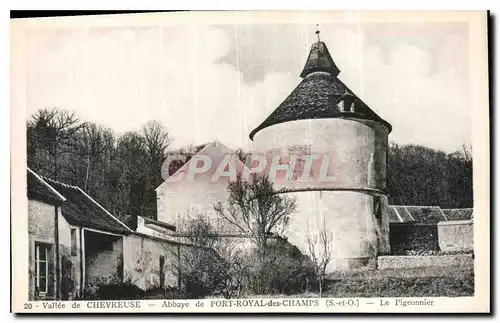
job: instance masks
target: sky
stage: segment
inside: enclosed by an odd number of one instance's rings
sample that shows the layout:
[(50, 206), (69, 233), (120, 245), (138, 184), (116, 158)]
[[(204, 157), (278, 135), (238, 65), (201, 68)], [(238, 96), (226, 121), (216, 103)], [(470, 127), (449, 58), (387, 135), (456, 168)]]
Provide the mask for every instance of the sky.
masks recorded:
[[(59, 107), (76, 112), (82, 120), (94, 122), (112, 128), (116, 134), (137, 130), (149, 120), (159, 120), (173, 136), (173, 148), (217, 140), (229, 147), (249, 149), (252, 144), (248, 136), (293, 90), (301, 80), (299, 76), (312, 44), (316, 41), (316, 24), (289, 24), (187, 25), (168, 26), (40, 28), (30, 29), (26, 36), (26, 101), (28, 117), (41, 108)], [(388, 140), (401, 144), (418, 144), (451, 152), (471, 143), (468, 24), (464, 22), (408, 23), (332, 23), (319, 25), (321, 40), (325, 42), (340, 71), (339, 78), (379, 115), (394, 126)]]

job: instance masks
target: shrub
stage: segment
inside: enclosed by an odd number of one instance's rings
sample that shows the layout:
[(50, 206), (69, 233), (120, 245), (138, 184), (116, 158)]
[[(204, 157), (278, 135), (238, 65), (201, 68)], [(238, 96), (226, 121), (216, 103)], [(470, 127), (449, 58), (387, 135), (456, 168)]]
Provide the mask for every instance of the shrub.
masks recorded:
[(224, 279), (225, 267), (225, 262), (211, 249), (193, 247), (187, 248), (181, 252), (179, 270), (178, 276), (180, 281), (181, 288), (181, 292), (184, 298), (196, 299), (203, 298), (214, 293)]
[(119, 283), (104, 284), (96, 286), (92, 286), (88, 287), (84, 290), (84, 300), (118, 300), (141, 299), (144, 293), (140, 288), (133, 284), (129, 282)]
[(183, 295), (181, 294), (177, 288), (170, 288), (172, 287), (165, 288), (156, 287), (149, 289), (144, 292), (143, 299), (175, 299), (182, 298)]
[(261, 256), (256, 250), (250, 257), (251, 264), (249, 270), (248, 291), (257, 294), (284, 294), (288, 295), (297, 293), (301, 293), (316, 286), (317, 282), (314, 266), (307, 257), (301, 254), (299, 250), (284, 240), (279, 240), (272, 243), (266, 248), (265, 253)]

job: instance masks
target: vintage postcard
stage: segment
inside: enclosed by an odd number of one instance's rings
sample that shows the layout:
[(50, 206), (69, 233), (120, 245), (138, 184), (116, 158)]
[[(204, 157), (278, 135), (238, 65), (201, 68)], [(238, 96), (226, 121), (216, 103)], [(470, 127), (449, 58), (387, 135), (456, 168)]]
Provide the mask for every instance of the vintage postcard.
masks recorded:
[(66, 17), (11, 20), (12, 198), (12, 311), (19, 313), (216, 313), (235, 312), (250, 313), (287, 312), (328, 313), (409, 312), (486, 313), (490, 311), (490, 235), (488, 43), (488, 13), (479, 11), (393, 12), (275, 12), (182, 12)]

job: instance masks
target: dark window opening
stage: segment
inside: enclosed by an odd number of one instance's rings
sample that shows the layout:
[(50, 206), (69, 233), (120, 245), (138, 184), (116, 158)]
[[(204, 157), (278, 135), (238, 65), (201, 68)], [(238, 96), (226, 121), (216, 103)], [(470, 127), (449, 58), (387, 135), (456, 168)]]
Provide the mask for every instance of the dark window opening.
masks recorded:
[(373, 211), (376, 219), (379, 221), (383, 220), (382, 219), (382, 211), (381, 200), (380, 196), (374, 196), (374, 206), (373, 204), (374, 209)]
[(77, 242), (76, 229), (71, 229), (71, 256), (77, 256)]
[(165, 262), (165, 258), (164, 256), (160, 256), (159, 261), (159, 265), (160, 273), (159, 271), (160, 277), (160, 287), (163, 288), (165, 287), (165, 272), (164, 268)]
[(346, 111), (344, 112), (354, 112), (355, 105), (354, 101), (350, 102), (348, 103), (350, 104), (346, 104)]
[(353, 100), (349, 99), (342, 99), (337, 105), (339, 108), (341, 112), (354, 112), (355, 110), (355, 103)]

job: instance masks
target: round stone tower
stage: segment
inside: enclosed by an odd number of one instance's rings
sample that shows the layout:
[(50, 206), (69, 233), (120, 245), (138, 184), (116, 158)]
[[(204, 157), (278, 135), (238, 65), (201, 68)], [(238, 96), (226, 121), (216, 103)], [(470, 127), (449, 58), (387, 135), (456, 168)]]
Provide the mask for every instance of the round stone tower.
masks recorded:
[(313, 245), (315, 252), (320, 252), (327, 240), (332, 259), (328, 267), (328, 271), (366, 267), (373, 268), (376, 264), (376, 256), (389, 251), (388, 230), (388, 202), (386, 194), (386, 164), (388, 145), (388, 136), (392, 126), (376, 114), (337, 77), (340, 71), (333, 61), (325, 44), (319, 40), (313, 44), (301, 75), (302, 81), (268, 118), (250, 133), (250, 138), (254, 143), (254, 153), (281, 155), (277, 160), (295, 160), (294, 173), (284, 181), (275, 180), (275, 186), (285, 194), (297, 199), (298, 209), (291, 217), (285, 234), (289, 241), (307, 254)]

